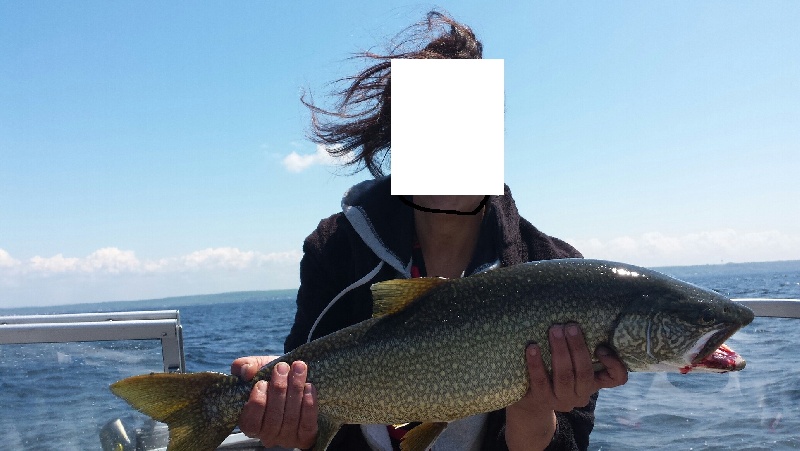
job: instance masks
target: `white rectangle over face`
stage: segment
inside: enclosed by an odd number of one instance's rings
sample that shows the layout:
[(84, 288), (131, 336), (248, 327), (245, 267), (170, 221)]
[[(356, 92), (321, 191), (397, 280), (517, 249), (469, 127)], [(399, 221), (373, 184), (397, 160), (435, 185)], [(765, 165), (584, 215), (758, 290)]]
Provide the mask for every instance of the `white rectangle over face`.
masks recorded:
[(391, 64), (391, 153), (392, 195), (502, 195), (504, 174), (504, 59), (444, 59), (440, 60), (392, 59)]

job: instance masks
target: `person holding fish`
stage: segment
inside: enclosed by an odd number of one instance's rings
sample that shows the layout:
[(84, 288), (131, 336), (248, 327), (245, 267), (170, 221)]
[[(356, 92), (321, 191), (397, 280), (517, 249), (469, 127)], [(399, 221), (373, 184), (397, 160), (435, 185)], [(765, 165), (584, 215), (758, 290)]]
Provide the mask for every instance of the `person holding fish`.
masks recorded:
[[(544, 234), (519, 215), (507, 185), (500, 196), (438, 195), (404, 197), (391, 195), (391, 177), (383, 175), (384, 162), (391, 149), (390, 86), (391, 59), (482, 59), (482, 46), (470, 28), (439, 12), (430, 12), (420, 27), (426, 31), (444, 29), (418, 50), (382, 56), (366, 54), (378, 62), (354, 78), (336, 111), (327, 111), (303, 101), (312, 111), (315, 140), (325, 145), (334, 156), (351, 156), (349, 163), (368, 169), (376, 178), (354, 186), (342, 200), (343, 211), (321, 221), (317, 229), (306, 239), (300, 268), (301, 284), (298, 294), (296, 318), (285, 344), (287, 352), (303, 344), (369, 318), (374, 313), (370, 285), (391, 279), (425, 277), (457, 278), (530, 261), (581, 257), (580, 253), (567, 243)], [(238, 426), (247, 436), (259, 438), (264, 445), (335, 450), (398, 450), (405, 434), (403, 449), (424, 449), (435, 440), (437, 450), (496, 450), (587, 449), (598, 390), (623, 385), (627, 380), (626, 366), (607, 348), (588, 349), (580, 325), (572, 323), (551, 326), (548, 343), (531, 343), (525, 351), (529, 384), (528, 394), (503, 409), (464, 418), (442, 426), (416, 425), (343, 425), (338, 432), (320, 431), (317, 396), (313, 382), (313, 368), (302, 361), (279, 363), (273, 368), (270, 380), (257, 382), (240, 414)], [(238, 358), (231, 366), (231, 373), (249, 380), (276, 355)], [(434, 358), (408, 371), (442, 372)], [(542, 349), (550, 350), (552, 371), (550, 375), (542, 359)], [(366, 368), (352, 368), (354, 384)], [(605, 368), (595, 372), (592, 360), (599, 361)], [(334, 118), (329, 122), (319, 121), (320, 115)]]

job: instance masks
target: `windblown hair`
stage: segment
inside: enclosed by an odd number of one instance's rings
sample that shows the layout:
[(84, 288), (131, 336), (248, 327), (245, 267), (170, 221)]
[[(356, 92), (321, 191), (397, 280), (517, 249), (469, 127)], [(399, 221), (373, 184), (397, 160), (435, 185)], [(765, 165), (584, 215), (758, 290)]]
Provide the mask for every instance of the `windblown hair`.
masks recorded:
[[(456, 21), (444, 13), (430, 11), (424, 21), (415, 24), (400, 33), (399, 37), (405, 37), (384, 54), (362, 52), (355, 57), (378, 61), (357, 75), (344, 78), (337, 81), (350, 83), (346, 89), (336, 92), (340, 99), (333, 110), (322, 109), (301, 98), (302, 102), (310, 109), (312, 120), (312, 141), (323, 145), (333, 157), (344, 157), (347, 165), (356, 167), (355, 173), (366, 167), (374, 177), (381, 176), (391, 149), (391, 59), (482, 59), (482, 46), (470, 28)], [(324, 121), (321, 116), (329, 118)]]

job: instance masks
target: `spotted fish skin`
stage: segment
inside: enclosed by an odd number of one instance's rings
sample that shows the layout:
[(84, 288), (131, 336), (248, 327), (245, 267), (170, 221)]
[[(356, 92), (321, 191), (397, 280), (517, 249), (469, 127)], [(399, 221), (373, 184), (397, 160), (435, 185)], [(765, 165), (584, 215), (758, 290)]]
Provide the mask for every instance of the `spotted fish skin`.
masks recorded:
[(578, 259), (566, 259), (526, 263), (453, 280), (430, 278), (387, 281), (372, 285), (376, 316), (299, 347), (261, 369), (253, 380), (238, 387), (226, 411), (240, 409), (254, 381), (268, 380), (275, 363), (302, 360), (308, 364), (308, 380), (315, 385), (318, 394), (320, 431), (315, 451), (323, 451), (342, 423), (398, 424), (407, 422), (440, 423), (505, 407), (520, 399), (529, 389), (524, 350), (530, 342), (540, 343), (545, 366), (550, 367), (547, 332), (552, 324), (579, 323), (590, 351), (603, 344), (612, 348), (631, 371), (673, 368), (674, 372), (712, 353), (725, 339), (754, 318), (751, 311), (712, 291), (688, 284), (650, 270), (614, 262)]

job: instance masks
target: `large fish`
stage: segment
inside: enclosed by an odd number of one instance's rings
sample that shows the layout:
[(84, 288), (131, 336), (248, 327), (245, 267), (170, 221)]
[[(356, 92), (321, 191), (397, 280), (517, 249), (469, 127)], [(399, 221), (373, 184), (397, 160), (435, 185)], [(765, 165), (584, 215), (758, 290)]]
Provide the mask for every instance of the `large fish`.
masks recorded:
[[(234, 376), (216, 373), (173, 374), (159, 373), (128, 378), (112, 384), (110, 389), (140, 411), (170, 426), (169, 451), (212, 451), (231, 432), (256, 380), (268, 380), (275, 363), (302, 360), (308, 363), (308, 379), (318, 391), (319, 431), (314, 451), (324, 451), (342, 423), (393, 424), (423, 422), (406, 435), (404, 450), (425, 450), (449, 421), (503, 408), (521, 399), (529, 388), (524, 351), (529, 342), (547, 344), (549, 326), (571, 322), (579, 323), (590, 351), (602, 344), (612, 347), (630, 371), (734, 371), (744, 368), (745, 361), (722, 343), (736, 331), (753, 320), (753, 313), (719, 294), (643, 268), (613, 262), (573, 259), (533, 262), (495, 270), (460, 279), (421, 278), (385, 281), (372, 286), (375, 309), (374, 317), (301, 346), (262, 368), (252, 381), (245, 382)], [(546, 345), (541, 347), (543, 360), (549, 369), (550, 356)]]

